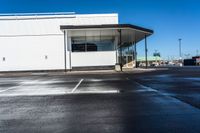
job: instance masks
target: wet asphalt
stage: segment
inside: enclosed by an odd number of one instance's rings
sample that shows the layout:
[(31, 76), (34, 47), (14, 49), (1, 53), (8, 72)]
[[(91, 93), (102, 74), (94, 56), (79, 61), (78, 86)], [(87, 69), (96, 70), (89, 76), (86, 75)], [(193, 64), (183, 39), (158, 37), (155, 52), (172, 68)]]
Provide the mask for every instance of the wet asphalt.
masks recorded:
[(91, 73), (73, 74), (45, 75), (19, 76), (0, 76), (0, 133), (74, 133), (200, 133), (200, 67), (183, 67), (181, 68), (172, 68), (160, 69), (153, 71), (130, 72), (114, 73), (103, 73), (89, 74)]

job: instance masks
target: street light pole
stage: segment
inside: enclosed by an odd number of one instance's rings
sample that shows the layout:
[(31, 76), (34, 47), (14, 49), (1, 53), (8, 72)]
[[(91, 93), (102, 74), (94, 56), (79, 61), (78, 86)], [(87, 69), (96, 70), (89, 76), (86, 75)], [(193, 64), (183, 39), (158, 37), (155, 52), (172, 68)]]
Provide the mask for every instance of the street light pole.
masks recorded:
[(197, 48), (196, 52), (196, 56), (199, 56), (199, 50)]
[(181, 52), (182, 54), (181, 49), (181, 43), (182, 39), (180, 37), (179, 42), (179, 55), (181, 62), (182, 60), (182, 55)]

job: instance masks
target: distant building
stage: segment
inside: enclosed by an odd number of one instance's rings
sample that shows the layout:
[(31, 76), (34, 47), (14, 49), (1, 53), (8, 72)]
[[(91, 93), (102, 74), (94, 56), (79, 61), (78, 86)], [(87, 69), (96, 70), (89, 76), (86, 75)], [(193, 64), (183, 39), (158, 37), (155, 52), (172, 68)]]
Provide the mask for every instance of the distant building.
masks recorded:
[[(148, 66), (156, 66), (160, 65), (162, 58), (159, 56), (148, 56), (147, 60), (148, 59), (147, 63), (148, 61)], [(145, 62), (145, 57), (137, 57), (137, 60), (138, 66), (145, 66), (146, 64), (145, 65), (146, 60)]]
[(196, 56), (192, 57), (192, 59), (185, 59), (184, 62), (184, 66), (200, 66), (200, 56)]
[[(130, 24), (119, 24), (118, 14), (86, 14), (64, 13), (45, 13), (33, 14), (27, 13), (29, 14), (0, 14), (0, 71), (23, 71), (46, 70), (69, 70), (82, 67), (111, 67), (118, 63), (124, 65), (130, 62), (134, 62), (136, 59), (136, 43), (142, 40), (153, 34), (152, 30)], [(129, 50), (128, 59), (124, 58), (124, 50)], [(134, 63), (132, 63), (132, 67), (134, 67)]]

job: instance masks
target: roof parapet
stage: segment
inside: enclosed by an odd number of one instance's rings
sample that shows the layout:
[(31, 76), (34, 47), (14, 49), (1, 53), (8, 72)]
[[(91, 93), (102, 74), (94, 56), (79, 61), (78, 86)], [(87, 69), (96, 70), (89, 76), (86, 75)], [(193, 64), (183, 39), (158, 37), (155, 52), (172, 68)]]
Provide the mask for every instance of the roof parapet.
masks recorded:
[(0, 20), (23, 20), (38, 19), (43, 19), (58, 18), (72, 18), (76, 17), (75, 12), (51, 12), (47, 13), (14, 13), (4, 14), (0, 14)]
[(53, 15), (74, 15), (77, 13), (73, 12), (45, 12), (47, 13), (43, 12), (45, 13), (7, 13), (3, 14), (5, 13), (1, 14), (0, 15), (1, 16), (39, 16), (46, 15), (44, 16)]

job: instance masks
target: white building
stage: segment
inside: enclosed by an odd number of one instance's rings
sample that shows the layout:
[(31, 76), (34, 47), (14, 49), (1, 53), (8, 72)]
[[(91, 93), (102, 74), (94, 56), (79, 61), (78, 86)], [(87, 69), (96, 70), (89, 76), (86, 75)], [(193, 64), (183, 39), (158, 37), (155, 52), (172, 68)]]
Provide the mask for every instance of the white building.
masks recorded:
[[(75, 68), (88, 67), (104, 67), (113, 66), (117, 63), (124, 65), (131, 61), (136, 61), (136, 43), (140, 41), (153, 33), (153, 31), (148, 29), (128, 24), (118, 24), (118, 14), (89, 14), (81, 15), (73, 13), (44, 13), (42, 14), (4, 14), (0, 15), (0, 71), (24, 71), (47, 70), (70, 70)], [(128, 54), (131, 56), (124, 56)]]

